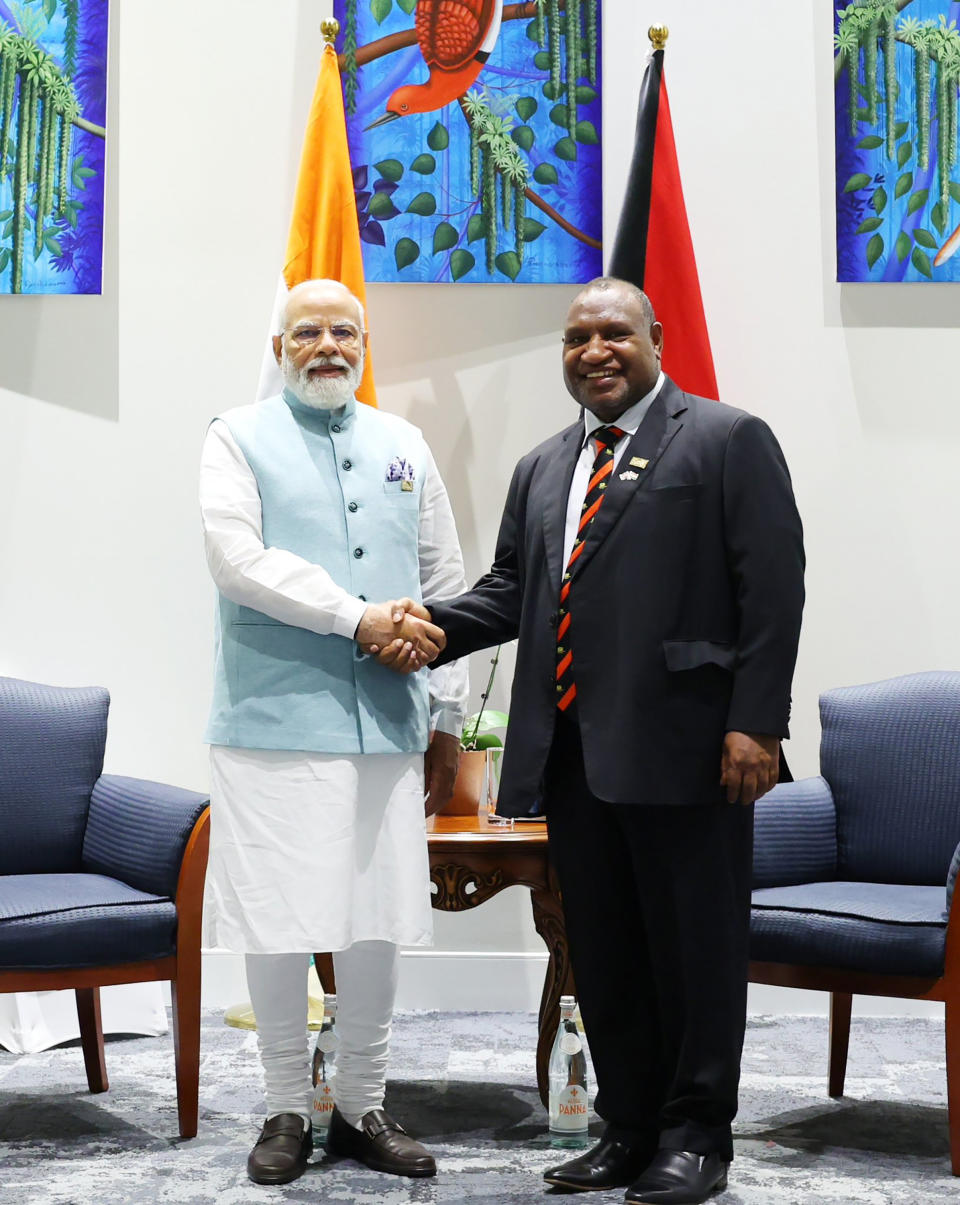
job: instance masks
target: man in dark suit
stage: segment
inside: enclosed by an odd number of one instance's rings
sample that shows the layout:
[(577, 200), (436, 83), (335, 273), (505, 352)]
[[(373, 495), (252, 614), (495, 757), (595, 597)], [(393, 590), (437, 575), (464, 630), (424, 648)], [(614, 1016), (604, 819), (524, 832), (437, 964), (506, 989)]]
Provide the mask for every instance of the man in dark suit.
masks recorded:
[[(586, 286), (569, 309), (563, 341), (563, 379), (583, 415), (520, 460), (508, 492), (493, 567), (470, 592), (432, 608), (432, 619), (447, 633), (445, 660), (520, 637), (498, 811), (511, 817), (546, 811), (551, 855), (561, 887), (574, 975), (598, 1084), (596, 1111), (608, 1124), (597, 1147), (545, 1173), (549, 1183), (579, 1190), (628, 1185), (627, 1202), (699, 1202), (726, 1184), (745, 1023), (753, 803), (778, 781), (779, 741), (785, 735), (804, 593), (802, 531), (784, 458), (767, 425), (742, 411), (683, 393), (659, 368), (664, 334), (645, 295), (625, 282), (602, 278)], [(382, 657), (407, 670), (412, 656), (394, 644)]]

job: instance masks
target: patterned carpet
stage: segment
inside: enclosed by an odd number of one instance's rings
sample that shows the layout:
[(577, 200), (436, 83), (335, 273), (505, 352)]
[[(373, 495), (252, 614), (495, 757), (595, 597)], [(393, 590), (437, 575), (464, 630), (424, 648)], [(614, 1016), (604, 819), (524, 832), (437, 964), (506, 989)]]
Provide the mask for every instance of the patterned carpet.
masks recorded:
[[(436, 1180), (407, 1181), (374, 1173), (349, 1161), (315, 1160), (301, 1180), (285, 1187), (257, 1188), (245, 1178), (245, 1158), (260, 1125), (261, 1096), (254, 1035), (224, 1027), (218, 1015), (204, 1018), (199, 1137), (189, 1142), (177, 1140), (171, 1038), (107, 1039), (108, 1095), (87, 1094), (80, 1049), (74, 1045), (23, 1057), (0, 1051), (0, 1205), (130, 1205), (149, 1202), (185, 1205), (237, 1205), (288, 1201), (348, 1205), (400, 1205), (406, 1203), (517, 1205), (563, 1194), (544, 1190), (541, 1172), (559, 1158), (548, 1145), (545, 1116), (531, 1079), (536, 1024), (532, 1015), (502, 1014), (408, 1014), (397, 1018), (388, 1108), (434, 1151), (441, 1169)], [(712, 1199), (719, 1205), (825, 1205), (956, 1202), (960, 1183), (949, 1174), (942, 1024), (924, 1020), (854, 1019), (846, 1099), (833, 1103), (826, 1095), (826, 1021), (819, 1017), (751, 1018), (745, 1050), (736, 1158), (727, 1192)], [(622, 1200), (618, 1191), (591, 1195), (597, 1204)]]

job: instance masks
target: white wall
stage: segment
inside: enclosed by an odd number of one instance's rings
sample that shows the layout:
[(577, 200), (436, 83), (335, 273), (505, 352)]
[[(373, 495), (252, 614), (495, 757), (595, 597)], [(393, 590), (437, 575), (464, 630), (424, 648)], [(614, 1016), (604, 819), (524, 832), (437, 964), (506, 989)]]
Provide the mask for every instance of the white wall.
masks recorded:
[[(116, 249), (104, 299), (0, 299), (0, 672), (49, 682), (107, 684), (114, 695), (106, 768), (204, 789), (208, 781), (201, 734), (208, 700), (212, 601), (197, 534), (195, 482), (198, 447), (210, 415), (252, 397), (283, 246), (303, 124), (320, 51), (319, 20), (328, 8), (311, 0), (170, 0), (160, 8), (143, 0), (115, 1), (110, 195), (119, 196), (108, 217)], [(614, 231), (631, 144), (648, 24), (668, 23), (667, 73), (681, 168), (723, 398), (766, 417), (785, 446), (807, 531), (809, 599), (796, 679), (791, 764), (798, 775), (817, 770), (817, 694), (825, 687), (957, 664), (960, 569), (952, 553), (960, 424), (955, 388), (960, 292), (947, 285), (839, 286), (833, 281), (831, 6), (793, 7), (746, 0), (736, 9), (685, 0), (605, 0), (605, 227)], [(488, 565), (509, 473), (519, 453), (569, 421), (574, 409), (560, 382), (558, 335), (572, 287), (381, 285), (370, 288), (369, 308), (382, 406), (412, 418), (425, 429), (450, 487), (471, 576)], [(540, 951), (524, 892), (514, 888), (470, 915), (436, 916), (438, 949), (510, 954)], [(475, 695), (487, 667), (476, 657)]]

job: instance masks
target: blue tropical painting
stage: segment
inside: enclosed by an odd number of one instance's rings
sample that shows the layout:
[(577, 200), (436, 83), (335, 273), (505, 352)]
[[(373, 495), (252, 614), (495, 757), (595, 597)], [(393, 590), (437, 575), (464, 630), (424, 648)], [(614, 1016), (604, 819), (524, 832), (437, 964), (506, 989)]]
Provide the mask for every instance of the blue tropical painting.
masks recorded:
[(915, 282), (960, 281), (960, 172), (958, 166), (958, 88), (960, 84), (960, 3), (947, 0), (859, 0), (835, 11), (835, 61), (837, 249), (838, 281)]
[(0, 294), (94, 294), (102, 292), (108, 0), (0, 0)]
[(587, 281), (602, 271), (600, 0), (528, 0), (523, 4), (492, 0), (334, 0), (334, 14), (342, 26), (338, 43), (366, 279), (370, 281), (572, 283)]

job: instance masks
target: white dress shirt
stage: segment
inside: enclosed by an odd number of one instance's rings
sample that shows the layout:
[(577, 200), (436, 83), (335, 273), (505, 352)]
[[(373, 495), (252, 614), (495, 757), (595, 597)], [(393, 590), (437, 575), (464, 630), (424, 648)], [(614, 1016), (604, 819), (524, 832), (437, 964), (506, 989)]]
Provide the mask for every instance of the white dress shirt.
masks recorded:
[(605, 423), (589, 410), (583, 411), (585, 432), (583, 446), (573, 474), (566, 513), (563, 566), (567, 566), (577, 535), (582, 507), (590, 480), (591, 470), (598, 451), (596, 441), (590, 437), (600, 426), (615, 425), (627, 434), (617, 444), (614, 451), (614, 469), (618, 464), (631, 438), (635, 434), (652, 403), (658, 395), (663, 385), (666, 376), (661, 372), (653, 389), (630, 407), (612, 424)]
[[(200, 499), (205, 551), (210, 571), (219, 590), (233, 601), (259, 611), (285, 623), (321, 634), (337, 634), (352, 638), (367, 604), (336, 584), (324, 568), (284, 549), (267, 547), (263, 543), (261, 502), (255, 476), (226, 423), (216, 419), (208, 429), (201, 456)], [(433, 457), (428, 450), (420, 505), (419, 552), (421, 591), (426, 602), (442, 601), (464, 592), (467, 585), (452, 509)], [(460, 736), (468, 691), (468, 671), (466, 659), (429, 671), (431, 729)]]

